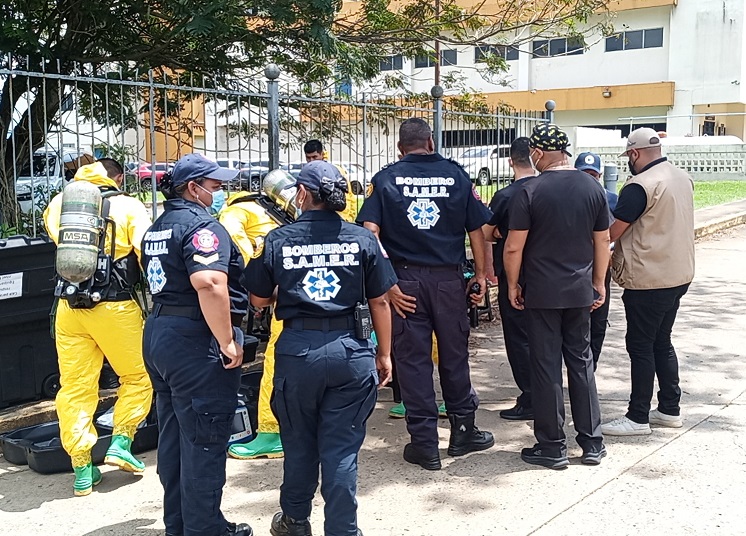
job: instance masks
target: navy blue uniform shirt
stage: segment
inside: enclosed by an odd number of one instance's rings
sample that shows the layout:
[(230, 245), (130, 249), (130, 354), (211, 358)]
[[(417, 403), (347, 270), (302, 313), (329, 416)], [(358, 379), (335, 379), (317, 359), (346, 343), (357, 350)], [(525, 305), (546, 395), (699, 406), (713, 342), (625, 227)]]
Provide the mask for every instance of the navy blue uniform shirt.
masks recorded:
[(164, 213), (159, 217), (145, 234), (142, 245), (142, 264), (155, 304), (199, 307), (198, 296), (189, 279), (190, 275), (202, 270), (215, 270), (227, 273), (232, 313), (245, 313), (248, 307), (247, 293), (239, 281), (243, 267), (243, 261), (240, 253), (224, 227), (203, 208), (196, 203), (179, 198), (168, 200), (164, 203)]
[(275, 315), (281, 320), (303, 317), (325, 318), (353, 313), (355, 305), (363, 301), (363, 286), (367, 299), (380, 297), (398, 281), (390, 263), (384, 256), (374, 235), (366, 229), (343, 221), (338, 213), (325, 210), (311, 210), (303, 213), (295, 223), (272, 230), (266, 236), (263, 246), (250, 261), (244, 273), (244, 281), (250, 293), (268, 299), (278, 287)]
[(504, 188), (497, 190), (490, 202), (489, 207), (493, 214), (489, 224), (495, 226), (502, 237), (497, 239), (493, 247), (493, 263), (496, 277), (502, 277), (504, 273), (503, 255), (505, 242), (509, 229), (509, 210), (510, 204), (516, 193), (520, 191), (533, 177), (532, 175), (513, 182)]
[(357, 217), (358, 223), (371, 222), (379, 226), (381, 243), (392, 261), (431, 266), (458, 265), (465, 262), (465, 232), (470, 232), (478, 229), (490, 220), (491, 212), (481, 201), (468, 176), (459, 164), (436, 153), (427, 155), (409, 154), (378, 172), (371, 180), (372, 192), (365, 202)]

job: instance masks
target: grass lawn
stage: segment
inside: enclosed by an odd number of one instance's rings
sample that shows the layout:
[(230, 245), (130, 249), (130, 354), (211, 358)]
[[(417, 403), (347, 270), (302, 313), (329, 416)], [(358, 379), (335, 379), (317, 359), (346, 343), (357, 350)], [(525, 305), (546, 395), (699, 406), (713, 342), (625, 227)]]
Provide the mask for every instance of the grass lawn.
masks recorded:
[(701, 181), (695, 182), (694, 201), (695, 209), (721, 204), (737, 200), (746, 199), (746, 181)]
[[(694, 201), (695, 209), (721, 204), (742, 199), (746, 199), (746, 181), (695, 181)], [(497, 184), (491, 184), (488, 186), (476, 186), (477, 191), (484, 202), (488, 204), (497, 189)], [(622, 190), (623, 182), (618, 182), (618, 190)]]

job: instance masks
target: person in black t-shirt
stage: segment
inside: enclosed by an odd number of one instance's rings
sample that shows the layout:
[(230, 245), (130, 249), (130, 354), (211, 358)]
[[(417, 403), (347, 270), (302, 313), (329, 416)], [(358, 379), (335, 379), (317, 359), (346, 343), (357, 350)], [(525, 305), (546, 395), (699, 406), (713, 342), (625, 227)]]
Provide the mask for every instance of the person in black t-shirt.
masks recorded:
[(529, 140), (526, 136), (516, 139), (510, 146), (510, 164), (514, 172), (514, 181), (508, 186), (497, 191), (494, 195), (489, 206), (494, 214), (485, 231), (485, 239), (489, 242), (493, 242), (493, 261), (495, 274), (498, 280), (498, 302), (506, 352), (514, 379), (521, 392), (514, 407), (499, 412), (500, 417), (510, 420), (530, 420), (534, 419), (531, 390), (528, 336), (524, 311), (511, 307), (508, 297), (508, 287), (503, 262), (503, 250), (509, 227), (509, 207), (516, 194), (522, 190), (527, 183), (535, 177), (535, 169), (531, 166)]
[[(521, 456), (525, 462), (557, 469), (568, 466), (566, 439), (563, 428), (565, 415), (562, 385), (562, 358), (566, 364), (571, 404), (578, 443), (583, 449), (582, 464), (597, 465), (606, 454), (600, 428), (600, 413), (589, 341), (590, 311), (602, 305), (605, 299), (604, 278), (609, 261), (609, 211), (605, 194), (593, 178), (569, 166), (566, 134), (553, 124), (542, 124), (535, 127), (530, 140), (532, 162), (541, 174), (528, 182), (510, 206), (509, 231), (504, 250), (504, 261), (511, 305), (519, 309), (525, 309), (529, 338), (536, 446), (522, 449)], [(525, 284), (518, 284), (522, 267)]]

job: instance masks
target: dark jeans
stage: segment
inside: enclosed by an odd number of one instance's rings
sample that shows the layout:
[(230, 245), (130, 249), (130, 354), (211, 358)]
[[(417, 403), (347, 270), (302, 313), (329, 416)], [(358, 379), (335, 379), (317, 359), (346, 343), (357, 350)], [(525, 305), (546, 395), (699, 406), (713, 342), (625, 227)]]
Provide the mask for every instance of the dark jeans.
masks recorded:
[(639, 290), (625, 290), (622, 297), (625, 307), (627, 322), (626, 347), (631, 360), (631, 382), (632, 386), (628, 411), (626, 415), (630, 420), (642, 424), (648, 423), (655, 378), (657, 376), (659, 385), (658, 398), (658, 410), (665, 414), (676, 416), (680, 414), (681, 391), (679, 387), (678, 362), (674, 348), (671, 342), (671, 334), (681, 299), (687, 292), (689, 284), (663, 289)]
[(531, 376), (534, 417), (534, 433), (539, 446), (553, 456), (566, 455), (566, 438), (563, 427), (565, 418), (562, 365), (563, 359), (567, 369), (568, 387), (577, 443), (586, 451), (593, 447), (598, 447), (602, 444), (600, 409), (597, 393), (589, 340), (590, 307), (565, 309), (525, 309), (528, 329), (531, 358)]
[(393, 354), (396, 361), (403, 402), (406, 406), (406, 422), (413, 444), (428, 453), (438, 452), (438, 414), (433, 383), (432, 334), (436, 334), (439, 356), (438, 368), (443, 396), (448, 413), (460, 415), (474, 414), (478, 406), (478, 399), (470, 380), (468, 344), (469, 330), (466, 301), (465, 282), (460, 268), (448, 269), (400, 266), (396, 268), (401, 291), (408, 295), (416, 297), (416, 312), (403, 319), (394, 313), (393, 323)]
[(596, 370), (606, 333), (611, 295), (611, 271), (608, 269), (605, 281), (606, 295), (606, 299), (603, 305), (597, 309), (591, 312), (590, 319), (590, 342), (594, 365), (594, 370)]
[(498, 280), (498, 302), (507, 356), (515, 382), (521, 393), (517, 400), (517, 404), (529, 410), (532, 406), (529, 346), (525, 312), (517, 309), (509, 304), (507, 279), (503, 274)]

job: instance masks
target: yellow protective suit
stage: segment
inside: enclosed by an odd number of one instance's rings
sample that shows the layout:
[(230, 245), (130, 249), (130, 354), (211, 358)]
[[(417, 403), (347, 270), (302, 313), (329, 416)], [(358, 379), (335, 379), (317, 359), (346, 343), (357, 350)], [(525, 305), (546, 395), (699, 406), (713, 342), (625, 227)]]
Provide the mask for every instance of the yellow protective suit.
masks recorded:
[[(61, 379), (61, 389), (55, 400), (60, 426), (62, 446), (71, 457), (74, 467), (84, 466), (91, 461), (91, 450), (98, 438), (93, 419), (98, 402), (98, 380), (105, 355), (120, 381), (114, 412), (114, 434), (134, 438), (136, 427), (149, 414), (152, 398), (152, 386), (143, 361), (142, 352), (143, 319), (141, 310), (136, 301), (103, 302), (90, 309), (71, 309), (63, 298), (58, 304), (55, 326), (56, 343)], [(146, 207), (139, 201), (126, 195), (109, 197), (110, 206), (109, 217), (116, 222), (115, 249), (115, 260), (125, 257), (134, 250), (139, 260), (141, 240), (151, 223)], [(116, 183), (108, 177), (102, 164), (95, 163), (80, 167), (75, 176), (75, 180), (86, 180), (97, 186), (116, 187)], [(62, 199), (61, 192), (50, 203), (43, 215), (45, 225), (50, 238), (57, 243)], [(110, 238), (107, 234), (106, 251), (110, 251)]]
[(340, 216), (347, 222), (354, 223), (358, 213), (358, 197), (353, 193), (351, 183), (343, 167), (335, 165), (347, 183), (348, 190), (346, 194), (346, 209), (340, 212)]
[[(254, 252), (261, 244), (264, 238), (269, 231), (277, 227), (276, 222), (269, 217), (264, 209), (254, 201), (240, 201), (247, 196), (249, 192), (238, 192), (228, 197), (227, 206), (219, 213), (219, 220), (228, 231), (241, 253), (247, 265)], [(274, 350), (277, 339), (282, 330), (282, 321), (277, 320), (273, 315), (270, 328), (270, 338), (264, 356), (264, 366), (260, 389), (258, 408), (258, 422), (257, 433), (279, 433), (279, 425), (270, 407), (270, 399), (273, 388), (274, 364)]]

